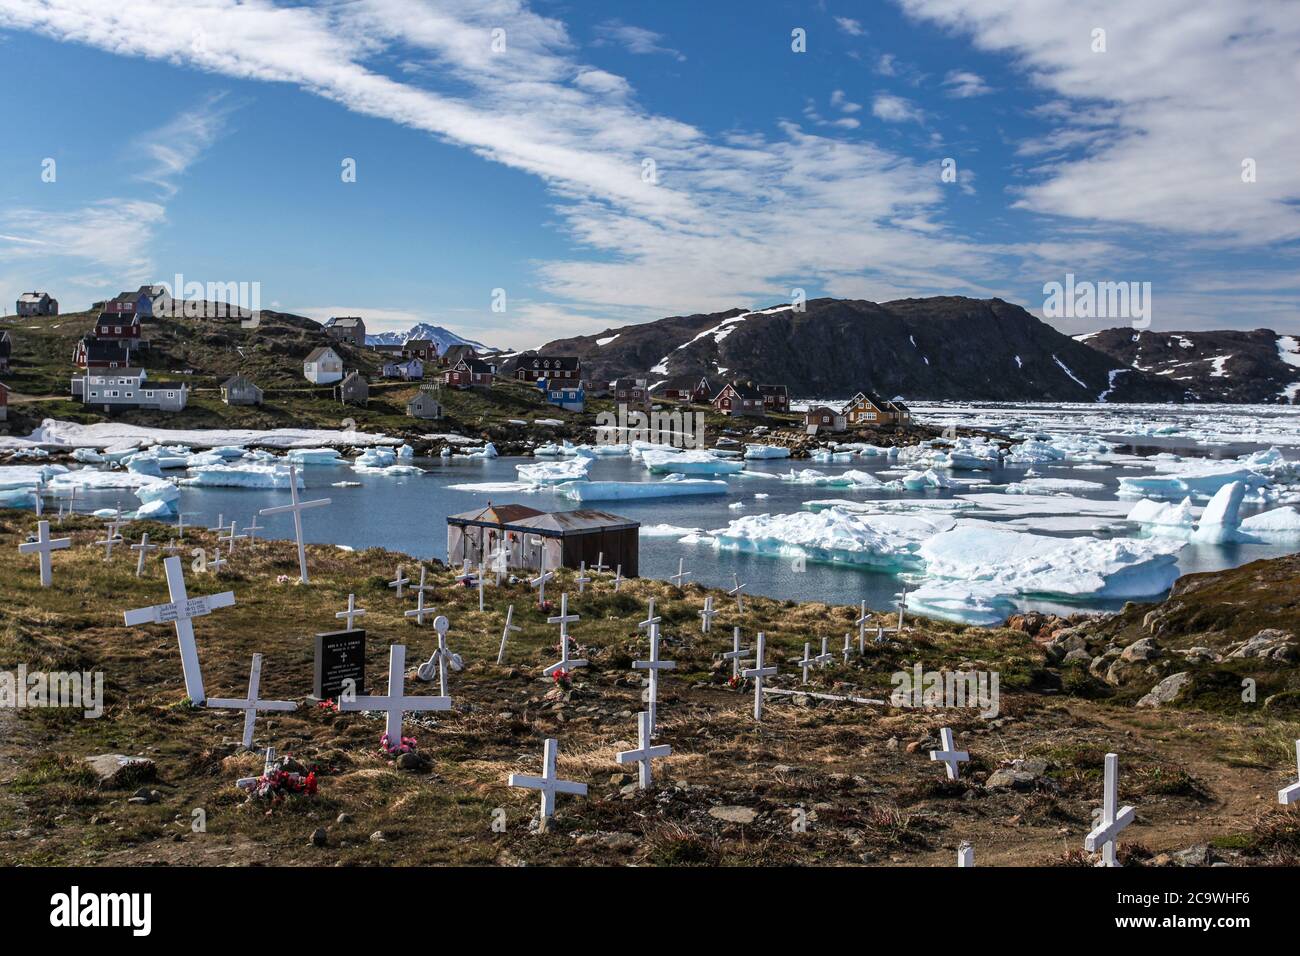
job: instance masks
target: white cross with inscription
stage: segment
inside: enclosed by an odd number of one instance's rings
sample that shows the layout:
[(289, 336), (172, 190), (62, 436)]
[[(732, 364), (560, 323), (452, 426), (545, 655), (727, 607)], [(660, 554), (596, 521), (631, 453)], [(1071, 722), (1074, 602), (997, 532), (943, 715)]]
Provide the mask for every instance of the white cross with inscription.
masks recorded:
[(828, 638), (823, 636), (821, 646), (821, 653), (813, 659), (819, 667), (824, 669), (833, 660), (833, 656), (828, 650)]
[(555, 798), (557, 793), (585, 796), (587, 792), (587, 785), (558, 779), (556, 764), (558, 745), (556, 738), (547, 738), (544, 743), (543, 773), (541, 777), (511, 773), (508, 778), (508, 787), (533, 789), (541, 791), (541, 816), (545, 830), (545, 822), (551, 819), (555, 812)]
[(710, 595), (705, 597), (704, 607), (698, 614), (701, 618), (701, 630), (702, 634), (706, 634), (710, 632), (712, 618), (718, 614), (713, 607), (713, 597)]
[(247, 697), (243, 699), (212, 698), (207, 700), (206, 705), (211, 708), (224, 708), (244, 711), (244, 726), (242, 742), (244, 748), (252, 749), (257, 711), (292, 711), (297, 709), (297, 703), (289, 701), (262, 700), (258, 697), (263, 656), (259, 653), (254, 653), (252, 660)]
[(567, 629), (569, 623), (580, 619), (580, 615), (574, 614), (570, 615), (567, 611), (567, 592), (562, 594), (561, 612), (559, 616), (549, 617), (547, 623), (560, 625), (560, 661), (544, 669), (543, 675), (550, 676), (557, 671), (568, 671), (572, 668), (587, 666), (588, 660), (569, 659), (569, 637)]
[(332, 499), (319, 499), (302, 502), (298, 497), (296, 465), (290, 464), (289, 469), (289, 486), (291, 494), (291, 504), (262, 509), (258, 513), (263, 516), (284, 513), (292, 513), (293, 518), (300, 570), (300, 579), (303, 584), (309, 583), (307, 563), (302, 523), (302, 510), (329, 505)]
[(390, 656), (388, 692), (385, 696), (373, 695), (357, 696), (350, 699), (345, 695), (339, 698), (339, 711), (382, 711), (386, 713), (386, 733), (390, 747), (398, 747), (401, 742), (403, 712), (446, 711), (451, 710), (452, 700), (446, 696), (421, 696), (409, 697), (404, 695), (405, 663), (406, 645), (395, 644), (390, 646)]
[(503, 664), (508, 638), (511, 631), (520, 631), (523, 627), (512, 624), (513, 612), (513, 604), (508, 606), (507, 615), (503, 629), (497, 663)]
[(648, 635), (650, 652), (648, 661), (633, 661), (633, 669), (648, 671), (649, 684), (648, 691), (648, 710), (652, 735), (657, 734), (657, 708), (660, 670), (675, 670), (675, 661), (660, 659), (659, 644), (660, 639), (659, 626), (660, 619), (652, 614), (651, 618), (637, 626), (648, 625)]
[(41, 587), (50, 587), (52, 583), (52, 570), (51, 551), (66, 549), (71, 546), (71, 538), (50, 539), (50, 526), (48, 520), (40, 520), (38, 524), (37, 541), (20, 543), (18, 549), (20, 554), (30, 554), (35, 553), (39, 554), (40, 576)]
[(736, 600), (738, 612), (744, 614), (743, 596), (741, 592), (747, 585), (738, 581), (738, 574), (733, 573), (733, 588), (727, 591), (727, 596), (733, 596)]
[(218, 541), (223, 542), (227, 544), (227, 553), (232, 554), (235, 548), (236, 541), (246, 539), (247, 535), (237, 533), (236, 526), (236, 521), (232, 520), (229, 525), (228, 529), (224, 529), (224, 533), (218, 535)]
[[(1278, 791), (1278, 800), (1281, 805), (1290, 805), (1294, 803), (1300, 802), (1300, 783), (1296, 783)], [(1296, 740), (1296, 745), (1297, 763), (1298, 773), (1300, 773), (1300, 740)]]
[(638, 726), (639, 748), (633, 750), (618, 752), (615, 757), (618, 764), (639, 763), (639, 789), (647, 790), (653, 787), (652, 760), (659, 757), (668, 757), (672, 752), (670, 745), (652, 746), (651, 740), (653, 735), (653, 718), (651, 712), (646, 711), (638, 713)]
[(367, 611), (363, 608), (357, 608), (355, 604), (355, 595), (351, 592), (348, 597), (348, 605), (345, 611), (337, 612), (335, 615), (336, 619), (346, 619), (346, 625), (345, 629), (349, 631), (354, 630), (354, 622), (355, 618), (366, 615)]
[(149, 552), (158, 550), (158, 546), (149, 543), (149, 537), (146, 531), (142, 536), (140, 543), (131, 545), (129, 549), (139, 551), (135, 576), (138, 577), (142, 576), (143, 571), (146, 559)]
[(404, 612), (404, 616), (408, 618), (414, 618), (418, 626), (423, 626), (425, 614), (433, 614), (436, 609), (425, 605), (425, 588), (422, 586), (414, 589), (417, 594), (417, 604), (415, 609)]
[(587, 575), (585, 560), (580, 565), (579, 575), (574, 578), (575, 582), (578, 586), (578, 592), (580, 595), (584, 593), (585, 585), (592, 582), (592, 578)]
[(802, 668), (802, 678), (801, 683), (807, 684), (808, 680), (808, 673), (812, 666), (816, 663), (816, 659), (810, 653), (811, 642), (805, 642), (804, 653), (803, 658), (795, 663)]
[(960, 868), (973, 868), (975, 865), (973, 847), (969, 842), (964, 842), (959, 845), (957, 853), (957, 866)]
[(554, 577), (554, 572), (548, 572), (542, 571), (537, 578), (530, 580), (529, 585), (538, 589), (538, 606), (543, 607), (545, 603), (544, 591), (546, 583)]
[(402, 589), (405, 585), (411, 583), (409, 578), (404, 577), (403, 573), (404, 569), (402, 565), (397, 566), (397, 574), (394, 581), (388, 582), (387, 586), (396, 589), (396, 596), (399, 600), (403, 597)]
[(947, 779), (951, 781), (958, 780), (960, 775), (960, 763), (969, 762), (970, 758), (968, 751), (956, 751), (953, 732), (950, 728), (945, 727), (940, 729), (941, 745), (942, 750), (930, 751), (930, 760), (935, 761), (942, 761), (945, 765)]
[(187, 694), (192, 704), (201, 705), (206, 700), (192, 622), (193, 618), (209, 614), (214, 610), (235, 605), (235, 595), (230, 591), (190, 598), (187, 593), (180, 557), (165, 558), (164, 563), (170, 599), (169, 603), (126, 611), (123, 618), (127, 627), (150, 623), (173, 623), (178, 639)]
[(761, 722), (763, 702), (762, 691), (764, 678), (776, 675), (778, 671), (776, 666), (764, 666), (765, 648), (765, 632), (759, 632), (756, 641), (755, 667), (743, 670), (742, 675), (747, 678), (753, 678), (755, 683), (754, 719)]
[(244, 534), (249, 540), (251, 544), (257, 541), (257, 532), (266, 529), (257, 523), (257, 514), (255, 513), (252, 518), (250, 524), (243, 529)]
[(1105, 757), (1105, 770), (1103, 804), (1099, 824), (1085, 837), (1084, 846), (1087, 851), (1094, 852), (1101, 846), (1103, 856), (1101, 866), (1114, 867), (1119, 865), (1116, 858), (1116, 850), (1118, 835), (1133, 822), (1135, 811), (1131, 805), (1118, 810), (1118, 754), (1108, 753)]
[(731, 660), (732, 664), (732, 673), (733, 679), (738, 679), (740, 675), (740, 666), (743, 658), (747, 652), (741, 646), (741, 630), (739, 626), (733, 627), (733, 650), (722, 654), (723, 660)]
[(676, 575), (670, 576), (670, 580), (674, 581), (675, 585), (680, 589), (683, 585), (687, 577), (691, 576), (692, 572), (687, 572), (683, 570), (684, 564), (684, 559), (679, 557), (679, 569)]

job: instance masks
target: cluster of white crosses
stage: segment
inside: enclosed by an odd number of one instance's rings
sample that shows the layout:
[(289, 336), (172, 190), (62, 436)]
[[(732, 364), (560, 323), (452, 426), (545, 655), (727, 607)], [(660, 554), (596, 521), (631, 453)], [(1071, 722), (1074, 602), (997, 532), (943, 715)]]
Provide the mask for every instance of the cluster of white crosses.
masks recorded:
[[(207, 698), (192, 621), (236, 604), (233, 591), (190, 597), (180, 557), (172, 552), (163, 561), (170, 601), (124, 612), (126, 626), (169, 623), (175, 628), (187, 696), (194, 705), (244, 712), (243, 746), (252, 749), (257, 713), (296, 710), (297, 702), (264, 699), (259, 696), (263, 657), (254, 653), (245, 698)], [(447, 640), (450, 622), (440, 614), (432, 622), (438, 635), (437, 649), (416, 674), (424, 682), (439, 676), (439, 696), (409, 696), (405, 693), (406, 645), (391, 644), (387, 694), (342, 697), (339, 710), (384, 712), (390, 741), (400, 741), (405, 713), (449, 711), (448, 672), (462, 670), (462, 657), (450, 650)], [(652, 743), (657, 734), (660, 671), (675, 669), (675, 662), (660, 658), (661, 618), (655, 613), (655, 600), (649, 599), (647, 618), (637, 625), (648, 632), (648, 659), (633, 661), (632, 668), (648, 672), (647, 708), (637, 715), (638, 746), (615, 754), (617, 764), (637, 764), (640, 789), (653, 787), (653, 759), (671, 756), (671, 746)], [(1134, 821), (1135, 809), (1118, 803), (1119, 757), (1111, 752), (1105, 756), (1103, 798), (1095, 827), (1085, 836), (1084, 849), (1101, 854), (1100, 866), (1117, 866), (1118, 836)], [(543, 822), (554, 817), (557, 794), (586, 795), (587, 784), (559, 779), (557, 768), (558, 740), (549, 737), (544, 743), (542, 775), (509, 774), (508, 786), (540, 791)], [(754, 681), (754, 721), (762, 721), (764, 680), (776, 676), (779, 669), (766, 661), (766, 635), (758, 631), (752, 667), (744, 667), (748, 652), (741, 644), (741, 627), (734, 627), (732, 649), (720, 655), (732, 663), (732, 676)], [(41, 519), (34, 539), (18, 544), (19, 553), (38, 555), (41, 587), (52, 586), (52, 552), (71, 547), (71, 538), (50, 538), (50, 521)], [(580, 615), (569, 611), (568, 592), (562, 593), (559, 614), (547, 618), (547, 623), (559, 625), (559, 660), (542, 670), (548, 676), (586, 666), (588, 661), (570, 656), (569, 625), (580, 620)], [(421, 564), (419, 583), (413, 586), (401, 565), (389, 585), (401, 600), (404, 587), (417, 596), (416, 609), (404, 612), (419, 625), (436, 610), (426, 605), (424, 596), (433, 589)], [(302, 582), (308, 581), (300, 511), (329, 503), (328, 499), (306, 502), (298, 501), (295, 470), (291, 467), (291, 505), (261, 510), (260, 514), (293, 512)], [(947, 780), (960, 780), (962, 764), (970, 761), (969, 753), (956, 747), (952, 728), (940, 729), (940, 749), (929, 752), (931, 761), (943, 763)], [(232, 553), (238, 540), (256, 540), (257, 518), (240, 533), (220, 515), (215, 529)], [(811, 667), (825, 667), (835, 658), (823, 637), (820, 654), (813, 655), (807, 642), (800, 665), (805, 685)], [(122, 544), (120, 511), (107, 525), (104, 538), (94, 543), (105, 546), (107, 560), (116, 544)], [(478, 589), (482, 611), (485, 570), (482, 564), (475, 573), (467, 564), (454, 580)], [(350, 631), (367, 610), (356, 605), (355, 594), (349, 594), (346, 608), (335, 615)], [(142, 574), (148, 554), (158, 549), (144, 533), (139, 544), (129, 546), (138, 553), (136, 575)], [(510, 632), (522, 630), (513, 622), (514, 606), (509, 605), (497, 660), (504, 662)], [(869, 615), (863, 600), (857, 620), (859, 654), (864, 653)], [(1278, 802), (1284, 806), (1300, 802), (1299, 781), (1278, 791)], [(956, 854), (958, 867), (974, 867), (974, 847), (963, 841)], [(715, 612), (711, 595), (700, 613), (702, 633), (709, 633)], [(538, 589), (539, 604), (544, 603), (544, 586), (556, 573), (543, 571), (529, 583)], [(905, 592), (900, 601), (897, 628), (876, 627), (874, 640), (902, 629)], [(742, 583), (733, 576), (734, 587), (727, 592), (743, 613)], [(584, 563), (575, 579), (581, 595), (591, 581)], [(851, 654), (851, 634), (846, 634), (841, 654), (846, 664)], [(680, 588), (690, 574), (680, 564), (674, 581)], [(183, 540), (184, 514), (178, 516), (177, 537)], [(603, 553), (591, 570), (604, 572)], [(1297, 774), (1300, 778), (1300, 739), (1296, 743)], [(616, 591), (622, 579), (620, 566), (613, 580)], [(268, 748), (268, 767), (275, 753)]]

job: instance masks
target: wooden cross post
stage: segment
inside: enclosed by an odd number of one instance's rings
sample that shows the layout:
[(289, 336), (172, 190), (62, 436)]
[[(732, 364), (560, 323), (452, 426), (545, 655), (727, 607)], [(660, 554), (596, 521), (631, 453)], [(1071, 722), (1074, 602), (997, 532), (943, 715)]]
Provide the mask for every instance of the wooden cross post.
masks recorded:
[(158, 550), (158, 546), (149, 543), (149, 537), (146, 531), (142, 536), (140, 543), (130, 546), (131, 550), (139, 551), (135, 576), (138, 577), (142, 576), (143, 571), (146, 559), (149, 552)]
[(39, 554), (40, 582), (42, 587), (50, 587), (52, 583), (52, 570), (51, 551), (66, 549), (71, 546), (71, 538), (50, 539), (50, 526), (48, 520), (40, 520), (38, 524), (37, 541), (20, 543), (18, 549), (20, 554), (30, 554), (35, 553)]
[(741, 646), (741, 630), (739, 626), (733, 627), (733, 647), (732, 651), (723, 653), (721, 657), (725, 660), (731, 660), (732, 664), (732, 675), (733, 679), (739, 679), (740, 675), (740, 666), (743, 658), (747, 652)]
[(756, 641), (756, 650), (755, 667), (743, 670), (742, 675), (747, 678), (753, 678), (755, 682), (754, 721), (761, 721), (762, 715), (763, 700), (762, 695), (764, 678), (775, 676), (778, 671), (776, 666), (765, 666), (764, 662), (765, 652), (765, 632), (759, 632)]
[(513, 604), (508, 606), (507, 615), (502, 634), (499, 652), (497, 660), (497, 664), (503, 664), (508, 638), (511, 631), (520, 631), (523, 627), (512, 624), (513, 612)]
[(652, 760), (657, 757), (666, 757), (673, 753), (669, 745), (652, 746), (653, 726), (652, 714), (648, 711), (638, 713), (638, 726), (639, 748), (633, 750), (618, 752), (615, 760), (620, 764), (635, 763), (639, 764), (639, 789), (644, 790), (651, 789), (653, 785), (652, 768)]
[(1105, 770), (1103, 804), (1099, 824), (1085, 837), (1084, 846), (1090, 852), (1095, 852), (1100, 847), (1102, 851), (1102, 867), (1114, 867), (1119, 865), (1116, 856), (1117, 839), (1120, 833), (1133, 822), (1135, 812), (1133, 806), (1126, 806), (1117, 811), (1118, 799), (1118, 754), (1110, 753), (1105, 756)]
[(650, 716), (650, 726), (652, 735), (657, 734), (657, 703), (660, 671), (675, 669), (675, 662), (661, 659), (659, 653), (659, 627), (661, 619), (654, 614), (653, 598), (650, 603), (650, 614), (646, 621), (638, 623), (638, 628), (644, 627), (648, 628), (650, 650), (649, 661), (633, 661), (633, 669), (648, 671), (649, 683), (649, 691), (648, 712)]
[(675, 585), (680, 589), (684, 584), (686, 578), (691, 576), (692, 572), (687, 572), (683, 570), (684, 564), (684, 559), (679, 557), (679, 568), (677, 574), (670, 577), (670, 580), (674, 581)]
[(319, 499), (303, 502), (298, 498), (296, 465), (289, 465), (291, 504), (264, 509), (260, 509), (259, 514), (263, 516), (284, 513), (292, 513), (293, 518), (300, 570), (300, 579), (303, 584), (309, 584), (307, 563), (302, 523), (302, 510), (325, 506), (331, 504), (331, 499)]
[(568, 623), (580, 620), (580, 615), (567, 613), (567, 591), (562, 596), (561, 611), (560, 615), (547, 618), (547, 624), (560, 624), (560, 651), (561, 657), (558, 662), (544, 669), (543, 674), (549, 677), (557, 671), (567, 672), (573, 668), (587, 666), (589, 661), (569, 658), (569, 636), (567, 632)]
[(406, 578), (403, 573), (404, 569), (402, 565), (398, 565), (396, 579), (388, 583), (388, 587), (396, 589), (396, 596), (399, 600), (403, 597), (402, 590), (403, 586), (410, 583), (410, 579)]
[(297, 703), (290, 701), (263, 700), (258, 697), (263, 657), (261, 653), (254, 653), (252, 659), (247, 698), (241, 699), (209, 698), (206, 703), (207, 707), (235, 709), (244, 711), (244, 726), (242, 742), (244, 748), (252, 750), (256, 717), (258, 711), (291, 711), (297, 709)]
[(366, 615), (367, 611), (363, 608), (357, 608), (355, 605), (355, 595), (351, 592), (348, 597), (348, 605), (345, 611), (337, 612), (335, 615), (336, 619), (346, 619), (346, 630), (350, 631), (355, 629), (354, 624), (355, 618)]
[(339, 711), (383, 711), (386, 715), (385, 733), (390, 747), (400, 746), (402, 737), (402, 721), (404, 712), (447, 711), (451, 709), (451, 698), (444, 696), (421, 696), (409, 697), (404, 695), (405, 663), (405, 645), (395, 644), (390, 646), (390, 659), (387, 696), (369, 695), (352, 697), (342, 696), (339, 701)]
[(954, 781), (960, 778), (960, 763), (969, 762), (970, 758), (968, 751), (956, 751), (953, 732), (950, 728), (944, 727), (940, 732), (942, 749), (937, 751), (930, 751), (930, 760), (944, 762), (947, 780)]
[(546, 829), (547, 822), (555, 815), (555, 798), (557, 793), (586, 796), (588, 785), (558, 779), (556, 764), (558, 748), (557, 739), (547, 738), (544, 743), (543, 773), (541, 777), (511, 773), (507, 782), (510, 787), (533, 789), (541, 792), (541, 810), (542, 830)]

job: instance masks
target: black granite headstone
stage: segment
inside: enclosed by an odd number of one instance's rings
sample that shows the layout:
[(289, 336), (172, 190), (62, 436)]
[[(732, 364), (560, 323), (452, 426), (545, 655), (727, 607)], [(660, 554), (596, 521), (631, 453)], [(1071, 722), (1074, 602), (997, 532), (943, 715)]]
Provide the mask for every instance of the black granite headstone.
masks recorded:
[(313, 695), (317, 700), (336, 699), (341, 695), (344, 680), (355, 681), (355, 693), (360, 696), (367, 693), (365, 681), (365, 629), (338, 631), (315, 634), (314, 653)]

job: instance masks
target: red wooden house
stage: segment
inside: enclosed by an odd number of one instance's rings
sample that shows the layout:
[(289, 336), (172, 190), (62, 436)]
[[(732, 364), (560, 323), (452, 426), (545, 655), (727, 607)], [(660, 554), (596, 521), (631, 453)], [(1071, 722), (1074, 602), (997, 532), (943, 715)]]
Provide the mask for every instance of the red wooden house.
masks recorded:
[(462, 357), (459, 361), (444, 372), (443, 381), (447, 386), (462, 389), (474, 387), (490, 389), (496, 369), (494, 365), (472, 357)]
[(738, 416), (765, 417), (764, 396), (752, 383), (740, 383), (732, 382), (723, 387), (714, 398), (712, 404), (715, 410), (725, 415)]

